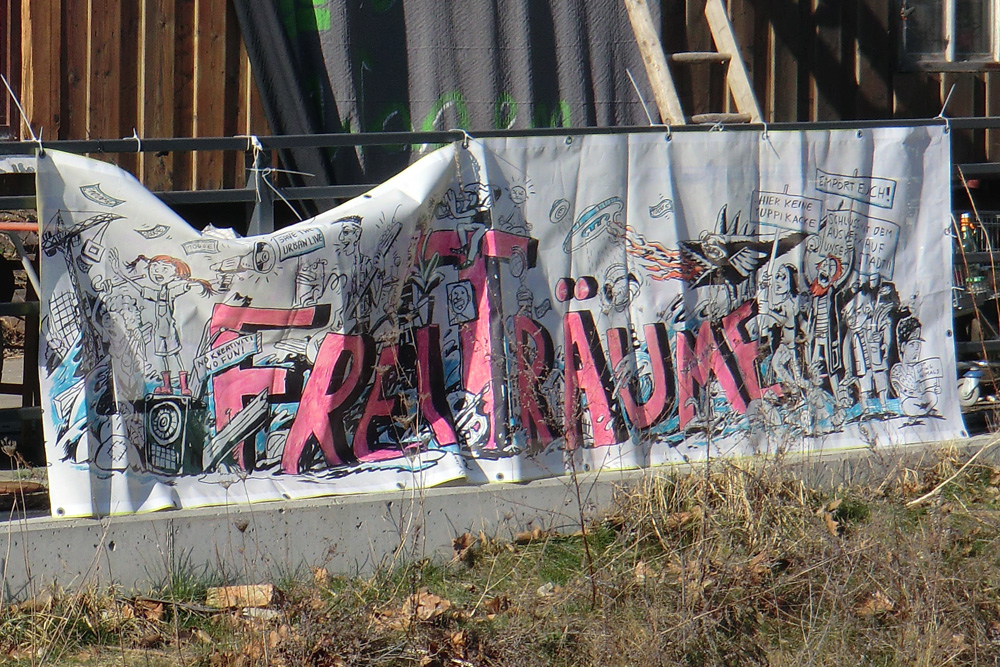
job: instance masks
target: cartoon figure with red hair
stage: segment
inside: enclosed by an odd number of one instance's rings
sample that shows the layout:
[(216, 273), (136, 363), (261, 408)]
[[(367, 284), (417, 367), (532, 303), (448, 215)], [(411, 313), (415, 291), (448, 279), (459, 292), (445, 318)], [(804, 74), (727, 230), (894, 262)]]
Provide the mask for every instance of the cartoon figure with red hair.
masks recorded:
[(807, 362), (811, 375), (828, 379), (831, 393), (841, 402), (845, 400), (838, 377), (842, 367), (840, 346), (836, 343), (840, 334), (839, 314), (835, 302), (836, 290), (843, 281), (846, 272), (839, 258), (833, 255), (827, 255), (814, 264), (815, 276), (809, 283), (808, 287), (811, 298), (811, 305), (807, 338)]
[[(110, 267), (116, 275), (137, 290), (142, 298), (153, 303), (155, 316), (154, 335), (154, 354), (163, 360), (162, 385), (154, 390), (155, 394), (173, 394), (172, 372), (177, 372), (180, 395), (190, 395), (188, 384), (188, 372), (183, 366), (180, 355), (181, 343), (174, 313), (174, 304), (177, 298), (186, 293), (195, 285), (201, 288), (201, 296), (214, 296), (217, 292), (208, 281), (192, 277), (190, 266), (182, 260), (168, 255), (158, 255), (151, 257), (140, 255), (126, 265), (127, 272), (121, 270), (120, 260), (116, 251), (112, 250), (109, 254)], [(141, 262), (145, 265), (146, 275), (137, 277), (130, 275)]]

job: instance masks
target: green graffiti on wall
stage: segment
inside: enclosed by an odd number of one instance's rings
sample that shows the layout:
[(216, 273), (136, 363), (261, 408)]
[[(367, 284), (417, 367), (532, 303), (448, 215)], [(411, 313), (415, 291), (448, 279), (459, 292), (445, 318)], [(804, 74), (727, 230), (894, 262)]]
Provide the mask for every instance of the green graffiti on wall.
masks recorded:
[(568, 102), (564, 100), (559, 100), (552, 109), (544, 104), (535, 104), (534, 113), (530, 127), (535, 128), (562, 127), (567, 128), (572, 126), (571, 119), (571, 110)]
[(505, 92), (500, 95), (494, 105), (494, 129), (511, 129), (517, 121), (518, 105), (513, 96)]
[(286, 34), (293, 40), (297, 39), (299, 35), (327, 31), (331, 30), (331, 12), (328, 6), (330, 0), (278, 0), (278, 10), (283, 22)]
[(461, 92), (456, 90), (442, 94), (431, 107), (431, 111), (426, 115), (420, 127), (421, 131), (428, 132), (438, 130), (452, 129), (440, 126), (440, 121), (444, 120), (446, 110), (453, 109), (457, 120), (457, 128), (468, 129), (469, 125), (468, 111), (464, 97)]

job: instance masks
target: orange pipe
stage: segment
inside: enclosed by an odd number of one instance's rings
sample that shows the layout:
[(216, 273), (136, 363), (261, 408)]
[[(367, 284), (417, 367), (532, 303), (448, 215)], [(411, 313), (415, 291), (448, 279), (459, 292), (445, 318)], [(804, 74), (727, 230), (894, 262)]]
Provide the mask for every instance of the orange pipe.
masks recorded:
[(0, 232), (39, 232), (39, 227), (38, 223), (28, 222), (18, 222), (0, 221)]

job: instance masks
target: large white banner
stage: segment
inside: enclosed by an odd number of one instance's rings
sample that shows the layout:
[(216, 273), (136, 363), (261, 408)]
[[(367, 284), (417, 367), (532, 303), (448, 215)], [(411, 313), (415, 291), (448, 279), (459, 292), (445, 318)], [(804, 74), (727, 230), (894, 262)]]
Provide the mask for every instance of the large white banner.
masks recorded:
[(963, 427), (957, 400), (950, 306), (949, 141), (941, 126), (846, 131), (654, 133), (474, 141), (441, 149), (359, 199), (266, 237), (239, 238), (222, 227), (197, 232), (120, 169), (85, 158), (49, 151), (37, 161), (45, 296), (40, 364), (53, 514), (79, 516), (418, 487), (453, 481), (514, 481), (586, 470), (641, 467), (725, 455), (891, 445), (959, 437)]

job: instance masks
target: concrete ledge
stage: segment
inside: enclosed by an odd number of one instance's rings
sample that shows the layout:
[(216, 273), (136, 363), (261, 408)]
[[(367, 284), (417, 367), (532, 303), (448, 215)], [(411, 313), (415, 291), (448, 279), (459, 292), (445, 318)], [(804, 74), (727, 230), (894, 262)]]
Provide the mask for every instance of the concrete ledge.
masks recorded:
[[(318, 565), (343, 574), (365, 574), (392, 563), (450, 554), (451, 539), (463, 532), (482, 532), (502, 538), (535, 527), (562, 532), (579, 531), (580, 517), (573, 478), (563, 477), (518, 484), (439, 487), (425, 490), (186, 510), (101, 519), (19, 519), (0, 524), (0, 567), (4, 582), (0, 602), (27, 598), (53, 583), (68, 589), (116, 585), (127, 591), (153, 589), (178, 574), (248, 583), (268, 582)], [(755, 459), (754, 465), (782, 465), (810, 486), (819, 488), (880, 483), (910, 469), (933, 463), (942, 447), (953, 446), (969, 455), (986, 446), (982, 461), (1000, 463), (998, 437), (986, 436), (950, 443), (937, 443), (887, 449), (863, 449), (824, 454), (811, 453), (780, 460)], [(630, 471), (591, 473), (578, 476), (584, 514), (590, 519), (611, 506), (616, 489), (652, 477), (687, 473), (690, 465)], [(725, 465), (724, 459), (710, 465)]]

